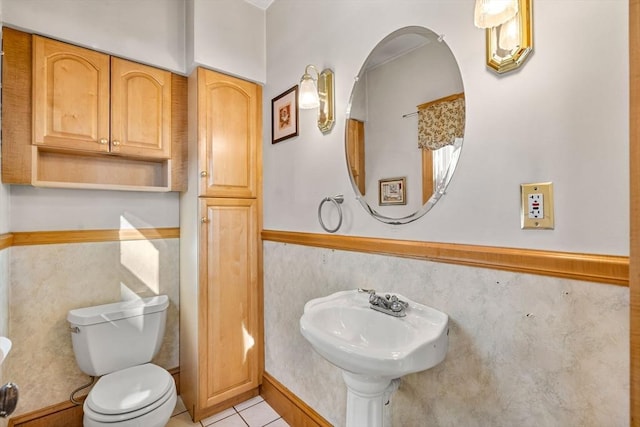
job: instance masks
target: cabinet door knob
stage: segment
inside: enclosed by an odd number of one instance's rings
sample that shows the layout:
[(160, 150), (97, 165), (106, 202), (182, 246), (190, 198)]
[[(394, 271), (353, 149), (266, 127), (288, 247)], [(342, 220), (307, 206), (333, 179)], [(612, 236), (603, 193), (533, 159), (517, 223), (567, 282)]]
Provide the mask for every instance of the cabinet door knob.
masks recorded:
[(209, 219), (205, 217), (201, 217), (200, 222), (203, 224), (205, 224), (209, 222)]
[(200, 174), (201, 178), (202, 176), (203, 178), (208, 176), (208, 175), (207, 171), (201, 171)]
[(99, 140), (99, 144), (104, 145), (108, 144), (108, 139), (104, 138), (102, 138)]
[(114, 145), (112, 146), (118, 146), (120, 145), (120, 141), (116, 140), (114, 140), (112, 144)]

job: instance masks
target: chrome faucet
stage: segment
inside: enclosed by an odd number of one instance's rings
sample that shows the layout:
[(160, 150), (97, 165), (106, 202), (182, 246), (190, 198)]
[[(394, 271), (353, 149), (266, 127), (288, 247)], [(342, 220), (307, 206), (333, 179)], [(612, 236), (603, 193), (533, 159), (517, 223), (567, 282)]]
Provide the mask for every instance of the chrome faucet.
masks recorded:
[(402, 317), (406, 316), (406, 308), (408, 307), (408, 303), (399, 299), (396, 295), (386, 294), (385, 296), (377, 295), (375, 290), (358, 288), (358, 292), (364, 292), (369, 294), (369, 298), (370, 308), (395, 317)]

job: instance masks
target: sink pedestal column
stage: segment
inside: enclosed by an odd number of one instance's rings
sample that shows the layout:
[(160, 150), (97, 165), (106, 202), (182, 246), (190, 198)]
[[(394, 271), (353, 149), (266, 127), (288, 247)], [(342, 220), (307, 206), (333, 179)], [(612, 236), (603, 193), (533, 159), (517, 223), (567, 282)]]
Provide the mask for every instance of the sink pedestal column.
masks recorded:
[(347, 396), (347, 408), (346, 427), (391, 427), (389, 426), (384, 426), (383, 408), (389, 400), (390, 396), (397, 388), (399, 383), (399, 379), (395, 379), (354, 374), (343, 370), (343, 378), (347, 386), (348, 391)]

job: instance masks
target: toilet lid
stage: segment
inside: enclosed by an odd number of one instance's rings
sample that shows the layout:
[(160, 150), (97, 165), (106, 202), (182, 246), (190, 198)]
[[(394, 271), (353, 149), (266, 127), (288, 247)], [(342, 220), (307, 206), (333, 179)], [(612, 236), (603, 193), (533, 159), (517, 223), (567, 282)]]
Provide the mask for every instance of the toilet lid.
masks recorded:
[(156, 365), (150, 363), (132, 367), (105, 375), (99, 379), (89, 394), (85, 402), (91, 410), (101, 414), (110, 415), (129, 413), (153, 404), (166, 394), (172, 387), (174, 382), (172, 376), (164, 369)]

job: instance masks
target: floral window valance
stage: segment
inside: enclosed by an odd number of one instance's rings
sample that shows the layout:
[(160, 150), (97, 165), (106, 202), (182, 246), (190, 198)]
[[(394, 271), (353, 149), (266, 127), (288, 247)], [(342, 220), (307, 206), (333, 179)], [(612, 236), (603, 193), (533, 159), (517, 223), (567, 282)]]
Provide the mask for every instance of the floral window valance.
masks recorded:
[(465, 104), (464, 93), (460, 93), (442, 98), (422, 104), (418, 106), (418, 147), (422, 149), (436, 150), (445, 146), (453, 144), (456, 138), (462, 138), (464, 134), (465, 114)]

